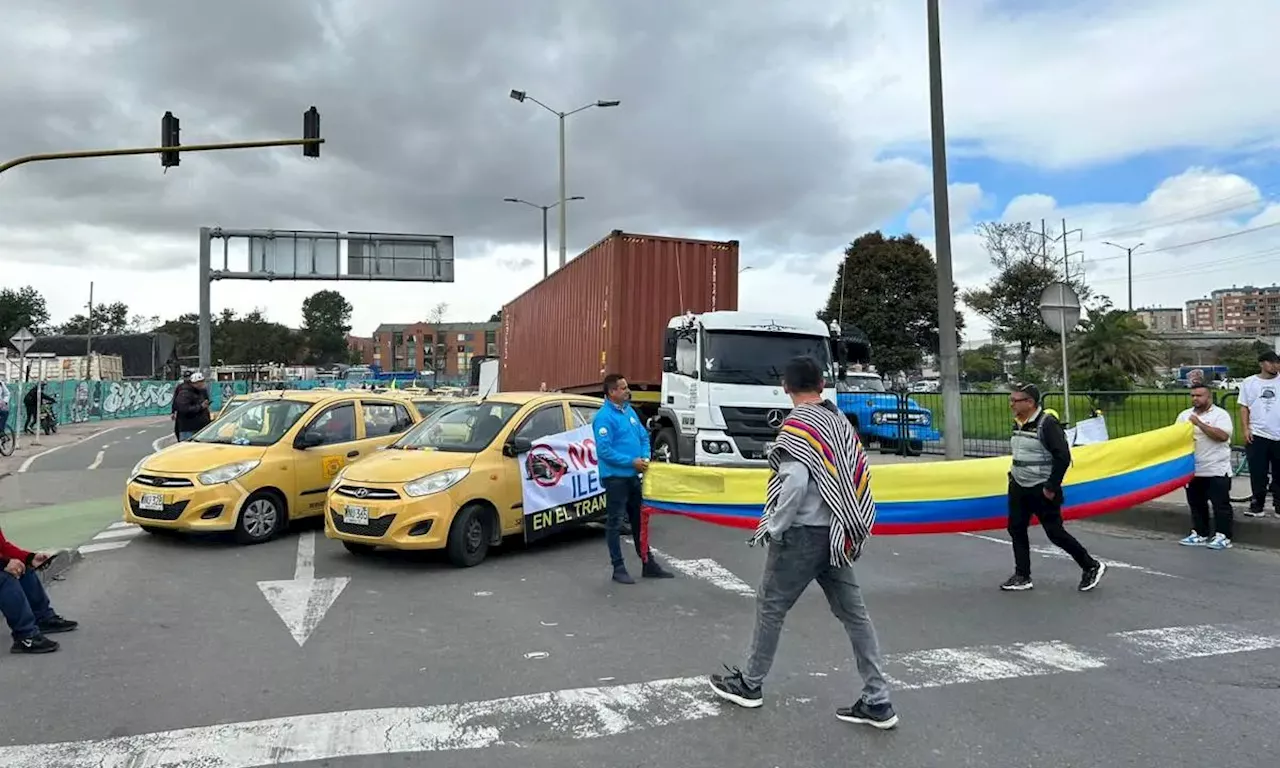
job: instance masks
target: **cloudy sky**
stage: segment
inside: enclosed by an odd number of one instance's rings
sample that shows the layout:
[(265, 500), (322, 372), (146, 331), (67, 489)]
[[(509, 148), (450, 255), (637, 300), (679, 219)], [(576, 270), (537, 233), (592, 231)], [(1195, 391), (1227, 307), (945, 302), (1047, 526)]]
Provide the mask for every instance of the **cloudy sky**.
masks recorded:
[[(113, 0), (0, 0), (0, 147), (5, 155), (155, 144), (165, 109), (181, 117), (184, 143), (296, 137), (308, 105), (321, 109), (326, 144), (318, 161), (290, 149), (188, 155), (165, 175), (154, 156), (21, 166), (0, 177), (0, 285), (33, 284), (46, 294), (56, 322), (82, 310), (92, 280), (97, 301), (125, 301), (138, 313), (168, 317), (197, 309), (196, 234), (199, 226), (446, 233), (457, 237), (457, 283), (348, 285), (356, 333), (368, 334), (379, 322), (413, 322), (444, 301), (453, 320), (483, 320), (541, 277), (540, 213), (502, 198), (552, 202), (556, 194), (556, 118), (507, 96), (516, 87), (563, 111), (600, 99), (621, 99), (617, 109), (591, 109), (569, 118), (569, 195), (569, 249), (572, 256), (612, 229), (741, 240), (743, 308), (815, 311), (828, 295), (840, 248), (867, 229), (915, 233), (933, 245), (924, 0), (637, 2), (629, 0), (271, 0)], [(1125, 302), (1125, 254), (1103, 243), (1146, 244), (1133, 258), (1135, 303), (1176, 306), (1215, 287), (1280, 281), (1280, 69), (1273, 65), (1280, 4), (1272, 0), (1054, 0), (945, 0), (943, 38), (956, 281), (965, 288), (989, 277), (986, 256), (972, 234), (975, 221), (1060, 219), (1083, 230), (1083, 266), (1097, 289)], [(214, 308), (262, 309), (279, 322), (299, 324), (301, 299), (323, 283), (221, 283), (213, 287)], [(971, 337), (985, 334), (982, 322), (970, 317)]]

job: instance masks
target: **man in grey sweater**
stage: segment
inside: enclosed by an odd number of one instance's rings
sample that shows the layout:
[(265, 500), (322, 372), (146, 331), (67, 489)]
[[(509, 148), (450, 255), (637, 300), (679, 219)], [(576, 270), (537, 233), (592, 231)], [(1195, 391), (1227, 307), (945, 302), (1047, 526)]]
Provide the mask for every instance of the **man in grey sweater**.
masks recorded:
[(861, 695), (852, 706), (839, 708), (835, 715), (842, 721), (889, 729), (899, 723), (882, 670), (877, 637), (852, 567), (869, 535), (875, 515), (866, 456), (852, 427), (834, 405), (822, 399), (823, 377), (818, 363), (805, 357), (790, 362), (784, 373), (784, 386), (796, 406), (781, 428), (777, 441), (769, 452), (771, 471), (765, 510), (754, 541), (768, 541), (767, 561), (758, 595), (756, 627), (745, 670), (726, 666), (727, 674), (710, 675), (710, 687), (722, 699), (750, 709), (762, 706), (762, 683), (772, 665), (786, 615), (811, 582), (816, 580), (826, 595), (831, 610), (846, 630), (863, 684)]

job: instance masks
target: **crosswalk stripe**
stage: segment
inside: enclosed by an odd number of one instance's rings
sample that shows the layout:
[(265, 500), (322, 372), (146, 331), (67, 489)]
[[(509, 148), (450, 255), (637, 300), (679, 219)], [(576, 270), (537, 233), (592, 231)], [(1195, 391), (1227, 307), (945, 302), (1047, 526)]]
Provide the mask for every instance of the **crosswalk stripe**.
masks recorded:
[(101, 532), (94, 537), (94, 540), (125, 539), (132, 538), (142, 533), (141, 528), (133, 527), (134, 528), (109, 529)]
[(118, 521), (108, 526), (108, 530), (114, 530), (127, 528), (132, 529), (138, 528), (137, 525), (123, 521)]
[(105, 542), (90, 543), (80, 546), (78, 551), (82, 554), (90, 554), (118, 549), (125, 547), (131, 542), (128, 541), (103, 541)]

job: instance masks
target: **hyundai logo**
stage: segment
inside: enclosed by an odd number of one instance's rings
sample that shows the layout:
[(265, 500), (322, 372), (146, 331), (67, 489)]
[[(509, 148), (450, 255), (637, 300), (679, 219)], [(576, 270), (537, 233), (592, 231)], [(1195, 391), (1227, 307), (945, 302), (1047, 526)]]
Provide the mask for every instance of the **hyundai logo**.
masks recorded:
[(359, 498), (364, 498), (368, 496), (369, 490), (366, 488), (361, 487), (356, 489), (354, 495)]
[(766, 415), (766, 423), (772, 428), (777, 429), (781, 427), (786, 417), (786, 413), (781, 410), (775, 409), (769, 411)]

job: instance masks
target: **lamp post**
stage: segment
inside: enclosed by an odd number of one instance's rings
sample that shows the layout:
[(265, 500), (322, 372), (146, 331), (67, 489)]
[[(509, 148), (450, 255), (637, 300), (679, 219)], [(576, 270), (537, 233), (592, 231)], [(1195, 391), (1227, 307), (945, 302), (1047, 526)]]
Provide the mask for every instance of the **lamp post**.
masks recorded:
[(1142, 247), (1146, 243), (1140, 243), (1137, 245), (1130, 247), (1123, 246), (1109, 241), (1104, 241), (1104, 244), (1126, 251), (1127, 257), (1128, 309), (1131, 313), (1134, 309), (1133, 300), (1133, 285), (1132, 258), (1133, 252)]
[[(548, 246), (548, 211), (553, 208), (563, 207), (559, 201), (548, 205), (539, 205), (520, 198), (508, 197), (503, 202), (523, 204), (540, 210), (542, 214), (542, 231), (543, 253), (544, 279), (549, 275)], [(565, 202), (585, 199), (584, 195), (564, 198)], [(561, 266), (565, 266), (562, 258)]]
[(519, 102), (529, 101), (556, 115), (559, 122), (559, 267), (564, 268), (567, 258), (566, 186), (566, 156), (565, 119), (572, 115), (594, 107), (605, 108), (620, 106), (620, 100), (598, 100), (567, 112), (555, 110), (523, 91), (511, 89), (509, 97)]

